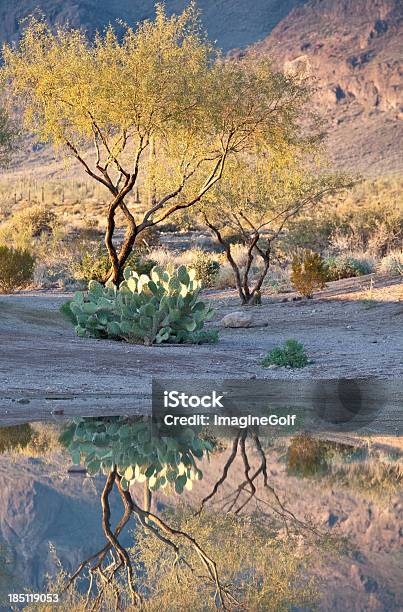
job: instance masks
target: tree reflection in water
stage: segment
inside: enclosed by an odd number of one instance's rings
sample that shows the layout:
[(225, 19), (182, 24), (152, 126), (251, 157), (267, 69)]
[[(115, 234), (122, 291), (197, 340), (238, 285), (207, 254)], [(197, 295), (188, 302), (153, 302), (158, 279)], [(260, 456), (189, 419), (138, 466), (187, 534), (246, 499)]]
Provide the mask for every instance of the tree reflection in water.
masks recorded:
[[(105, 474), (106, 480), (101, 496), (102, 526), (106, 541), (104, 546), (82, 562), (66, 582), (64, 592), (74, 589), (77, 580), (88, 573), (89, 582), (83, 608), (93, 610), (109, 609), (108, 599), (113, 595), (115, 609), (124, 609), (131, 605), (154, 609), (149, 595), (155, 590), (155, 584), (141, 585), (152, 577), (157, 582), (169, 576), (167, 593), (172, 587), (172, 580), (176, 581), (177, 597), (184, 583), (200, 598), (200, 609), (245, 609), (246, 601), (251, 599), (251, 591), (244, 588), (249, 581), (257, 606), (273, 605), (276, 588), (282, 593), (278, 609), (288, 609), (290, 604), (299, 605), (313, 598), (312, 582), (302, 580), (301, 556), (284, 544), (283, 551), (288, 559), (282, 556), (280, 575), (288, 562), (288, 569), (282, 577), (284, 584), (265, 584), (265, 580), (280, 581), (274, 566), (282, 553), (274, 543), (277, 534), (262, 523), (263, 511), (253, 527), (249, 522), (250, 546), (246, 554), (244, 539), (247, 531), (241, 529), (243, 539), (233, 542), (233, 549), (227, 553), (228, 567), (217, 549), (217, 538), (231, 541), (230, 531), (220, 532), (220, 527), (237, 531), (245, 522), (245, 516), (240, 516), (252, 499), (264, 505), (280, 519), (288, 535), (304, 532), (317, 537), (321, 535), (314, 526), (299, 519), (285, 505), (269, 482), (265, 452), (259, 436), (253, 431), (243, 430), (234, 432), (231, 451), (219, 477), (201, 503), (192, 520), (184, 514), (183, 528), (178, 524), (179, 510), (171, 520), (165, 514), (153, 512), (151, 505), (153, 493), (166, 488), (180, 496), (185, 489), (191, 490), (194, 481), (203, 479), (202, 460), (218, 450), (219, 443), (200, 428), (177, 428), (168, 434), (142, 417), (79, 418), (68, 426), (60, 439), (71, 454), (74, 464), (83, 463), (90, 475)], [(222, 502), (221, 510), (208, 514), (207, 503), (215, 497), (223, 486), (237, 457), (241, 459), (243, 470), (239, 484)], [(148, 551), (125, 548), (121, 543), (120, 536), (132, 517), (158, 545), (150, 559), (151, 546), (136, 531), (136, 541), (143, 544)], [(124, 511), (115, 528), (111, 527), (110, 495), (115, 488), (119, 493)], [(193, 536), (198, 526), (205, 524), (206, 512), (210, 521), (209, 538)], [(257, 495), (257, 481), (270, 494), (271, 502)], [(143, 506), (139, 504), (134, 492), (139, 483), (143, 488)], [(179, 602), (172, 602), (172, 609), (183, 609)], [(227, 516), (232, 518), (225, 525), (219, 522)], [(219, 562), (210, 552), (212, 548), (220, 557)], [(216, 520), (218, 528), (215, 533), (211, 527)], [(262, 554), (260, 566), (254, 560)], [(159, 575), (157, 570), (164, 567), (166, 572)], [(195, 605), (191, 597), (186, 605)], [(237, 559), (232, 558), (235, 551)]]

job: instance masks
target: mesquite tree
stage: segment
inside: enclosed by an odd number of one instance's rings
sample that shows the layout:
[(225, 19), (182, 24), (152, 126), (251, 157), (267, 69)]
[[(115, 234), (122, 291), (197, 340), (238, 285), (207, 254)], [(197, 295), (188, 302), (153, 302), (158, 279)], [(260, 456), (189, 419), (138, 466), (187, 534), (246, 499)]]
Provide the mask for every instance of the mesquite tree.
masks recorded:
[[(119, 38), (112, 27), (89, 42), (82, 31), (60, 27), (53, 32), (44, 21), (33, 19), (27, 25), (18, 44), (4, 47), (2, 73), (11, 97), (22, 111), (25, 126), (39, 141), (53, 144), (60, 151), (75, 158), (90, 177), (111, 193), (107, 212), (105, 242), (111, 261), (111, 271), (107, 276), (117, 283), (121, 279), (123, 267), (136, 241), (143, 231), (162, 222), (179, 210), (188, 209), (201, 202), (225, 174), (228, 160), (241, 155), (255, 155), (266, 146), (281, 143), (294, 137), (301, 106), (309, 95), (309, 87), (293, 78), (274, 72), (267, 59), (249, 59), (242, 62), (224, 61), (201, 31), (196, 6), (192, 3), (181, 15), (168, 18), (162, 6), (157, 4), (156, 20), (143, 22), (135, 30), (127, 26), (123, 38)], [(150, 194), (145, 210), (135, 211), (129, 200), (137, 188)], [(122, 245), (117, 245), (115, 230), (119, 212), (123, 213), (127, 229)]]
[[(258, 158), (247, 158), (230, 161), (227, 174), (221, 183), (214, 188), (209, 205), (203, 204), (201, 210), (204, 221), (224, 250), (227, 259), (233, 270), (237, 288), (242, 304), (249, 305), (260, 303), (261, 289), (269, 270), (276, 241), (287, 229), (288, 222), (307, 210), (318, 205), (326, 198), (353, 185), (352, 179), (345, 175), (321, 173), (318, 167), (312, 168), (313, 160), (308, 157), (317, 153), (319, 141), (301, 139), (278, 150), (267, 151)], [(246, 262), (239, 263), (234, 256), (234, 244), (230, 241), (235, 233), (246, 249)]]

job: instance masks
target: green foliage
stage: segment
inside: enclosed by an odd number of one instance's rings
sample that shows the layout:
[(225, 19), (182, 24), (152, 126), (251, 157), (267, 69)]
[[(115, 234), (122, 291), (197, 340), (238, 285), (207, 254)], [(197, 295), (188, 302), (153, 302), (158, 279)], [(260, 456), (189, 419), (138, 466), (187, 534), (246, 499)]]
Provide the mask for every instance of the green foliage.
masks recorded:
[(104, 251), (100, 245), (97, 250), (89, 250), (83, 253), (77, 262), (74, 267), (74, 276), (80, 280), (84, 280), (88, 282), (92, 280), (102, 283), (110, 269), (110, 261), (108, 256)]
[(266, 355), (262, 362), (262, 367), (268, 367), (271, 365), (283, 366), (288, 366), (292, 368), (304, 368), (309, 362), (304, 346), (294, 339), (289, 339), (285, 342), (284, 347), (276, 347)]
[[(329, 247), (330, 237), (337, 227), (337, 221), (331, 215), (331, 205), (325, 206), (321, 206), (315, 215), (309, 212), (305, 214), (290, 219), (288, 223), (288, 231), (279, 237), (279, 251), (285, 256), (291, 251), (299, 249), (309, 249), (321, 252), (325, 250)], [(326, 210), (324, 214), (322, 209)]]
[[(1, 75), (8, 88), (8, 100), (17, 102), (22, 123), (38, 142), (51, 144), (60, 152), (77, 159), (86, 173), (96, 157), (97, 162), (91, 177), (109, 191), (110, 201), (118, 203), (109, 209), (109, 237), (115, 247), (115, 214), (124, 214), (127, 231), (123, 252), (124, 256), (135, 238), (135, 248), (148, 250), (159, 239), (155, 227), (181, 211), (194, 217), (194, 208), (203, 200), (214, 208), (217, 204), (216, 198), (208, 199), (208, 195), (229, 170), (230, 160), (255, 158), (265, 151), (266, 161), (275, 155), (288, 158), (287, 151), (301, 145), (304, 151), (314, 152), (320, 139), (320, 131), (310, 103), (313, 87), (308, 81), (274, 70), (268, 57), (246, 56), (241, 63), (220, 61), (220, 54), (206, 38), (195, 3), (191, 1), (181, 15), (168, 16), (162, 3), (157, 3), (155, 20), (137, 24), (135, 29), (125, 25), (117, 32), (111, 26), (89, 41), (82, 30), (67, 26), (51, 28), (45, 19), (32, 18), (27, 21), (16, 45), (4, 45)], [(114, 281), (121, 278), (121, 266), (115, 266)], [(120, 204), (131, 196), (130, 211)], [(119, 171), (104, 174), (113, 167)]]
[(360, 259), (350, 256), (343, 255), (341, 256), (337, 256), (329, 257), (324, 260), (324, 267), (327, 280), (332, 281), (347, 278), (362, 276), (374, 272), (374, 268), (368, 260)]
[(311, 298), (315, 289), (321, 289), (325, 286), (326, 276), (324, 261), (319, 253), (315, 253), (309, 250), (305, 250), (301, 255), (295, 255), (292, 262), (292, 266), (291, 281), (295, 289), (303, 296)]
[(201, 282), (201, 287), (212, 287), (219, 273), (220, 267), (219, 262), (213, 259), (213, 257), (201, 249), (196, 249), (194, 253), (191, 264), (191, 267), (196, 271), (196, 279)]
[(132, 421), (126, 417), (112, 417), (108, 418), (78, 418), (62, 434), (60, 440), (70, 453), (75, 464), (83, 462), (90, 476), (102, 472), (107, 475), (116, 465), (124, 489), (135, 483), (148, 482), (149, 489), (154, 491), (169, 485), (180, 495), (185, 488), (192, 489), (192, 480), (201, 480), (203, 476), (201, 470), (197, 467), (195, 459), (201, 459), (214, 449), (212, 443), (200, 436), (201, 428), (174, 428), (171, 435), (166, 435), (166, 430), (160, 430), (157, 424), (152, 424), (150, 420), (140, 417)]
[(22, 288), (28, 285), (32, 279), (35, 263), (35, 259), (29, 252), (11, 248), (4, 246), (0, 246), (0, 293), (10, 293), (15, 290)]
[(383, 258), (380, 264), (380, 273), (387, 274), (393, 276), (403, 276), (403, 251), (396, 251), (391, 252)]
[(61, 305), (59, 310), (61, 314), (62, 314), (64, 318), (74, 325), (77, 325), (77, 319), (70, 307), (72, 302), (71, 300)]
[[(195, 280), (195, 271), (182, 266), (175, 271), (172, 267), (166, 271), (156, 265), (152, 270), (150, 275), (139, 275), (128, 267), (124, 274), (125, 279), (118, 288), (110, 282), (105, 287), (95, 281), (90, 281), (88, 293), (78, 292), (69, 306), (76, 319), (76, 331), (79, 336), (92, 336), (102, 338), (124, 339), (129, 342), (142, 342), (146, 344), (161, 343), (197, 343), (211, 339), (207, 332), (202, 332), (205, 321), (212, 315), (212, 310), (198, 299), (199, 282)], [(216, 335), (212, 335), (211, 340), (216, 340)]]

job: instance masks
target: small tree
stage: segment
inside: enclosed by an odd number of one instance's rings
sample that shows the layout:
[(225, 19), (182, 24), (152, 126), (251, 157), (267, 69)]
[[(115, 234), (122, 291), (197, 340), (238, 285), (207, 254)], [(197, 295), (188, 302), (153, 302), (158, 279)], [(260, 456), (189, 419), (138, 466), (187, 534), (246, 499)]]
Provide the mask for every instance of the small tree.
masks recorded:
[[(259, 158), (248, 157), (231, 162), (231, 169), (221, 183), (216, 187), (211, 195), (215, 205), (202, 205), (201, 210), (205, 222), (225, 251), (226, 257), (234, 272), (237, 288), (242, 304), (255, 304), (260, 302), (260, 291), (269, 270), (275, 243), (287, 228), (288, 222), (304, 212), (307, 208), (317, 206), (327, 197), (352, 185), (352, 180), (346, 176), (315, 173), (307, 160), (317, 153), (320, 138), (303, 138), (298, 141), (296, 131), (294, 142), (282, 143), (282, 146), (265, 151)], [(246, 265), (242, 266), (234, 258), (231, 237), (234, 233), (238, 234), (246, 249)], [(253, 266), (257, 262), (261, 263), (258, 273), (254, 275)]]
[[(294, 135), (299, 119), (299, 108), (309, 94), (309, 87), (292, 77), (273, 72), (268, 60), (237, 62), (222, 61), (201, 30), (193, 2), (181, 15), (168, 18), (159, 4), (155, 21), (146, 21), (134, 30), (127, 26), (122, 40), (110, 28), (90, 43), (81, 31), (61, 27), (54, 32), (44, 22), (33, 19), (29, 22), (17, 46), (5, 46), (3, 52), (3, 75), (11, 95), (22, 109), (25, 126), (39, 141), (51, 143), (59, 150), (75, 158), (89, 176), (107, 189), (111, 197), (107, 215), (105, 241), (111, 262), (109, 277), (116, 283), (121, 279), (123, 268), (136, 240), (147, 228), (157, 225), (179, 210), (192, 207), (204, 199), (208, 193), (225, 175), (228, 160), (247, 154), (255, 154), (266, 145), (288, 140)], [(119, 249), (114, 237), (118, 211), (123, 213), (127, 227), (125, 238)], [(145, 210), (134, 211), (129, 199), (139, 188)]]

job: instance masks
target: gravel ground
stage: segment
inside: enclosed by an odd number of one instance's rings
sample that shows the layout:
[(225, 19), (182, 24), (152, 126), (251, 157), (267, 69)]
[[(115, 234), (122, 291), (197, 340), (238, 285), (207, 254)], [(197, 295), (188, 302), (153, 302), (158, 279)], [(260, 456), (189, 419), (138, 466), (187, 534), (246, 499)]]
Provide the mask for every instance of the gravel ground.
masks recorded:
[[(369, 277), (335, 282), (309, 300), (293, 301), (293, 293), (264, 297), (264, 306), (249, 308), (256, 326), (246, 329), (222, 329), (220, 322), (224, 315), (241, 309), (234, 291), (210, 291), (205, 293), (217, 311), (211, 326), (220, 328), (220, 342), (216, 345), (147, 347), (110, 341), (77, 338), (72, 327), (59, 313), (59, 306), (69, 298), (71, 294), (48, 292), (24, 292), (0, 298), (0, 414), (2, 419), (47, 418), (53, 414), (147, 413), (150, 409), (151, 377), (167, 378), (222, 379), (324, 379), (366, 377), (400, 379), (403, 371), (403, 280), (374, 277), (371, 291)], [(301, 370), (265, 369), (260, 366), (261, 358), (275, 346), (283, 343), (288, 338), (295, 338), (303, 343), (313, 363)]]

